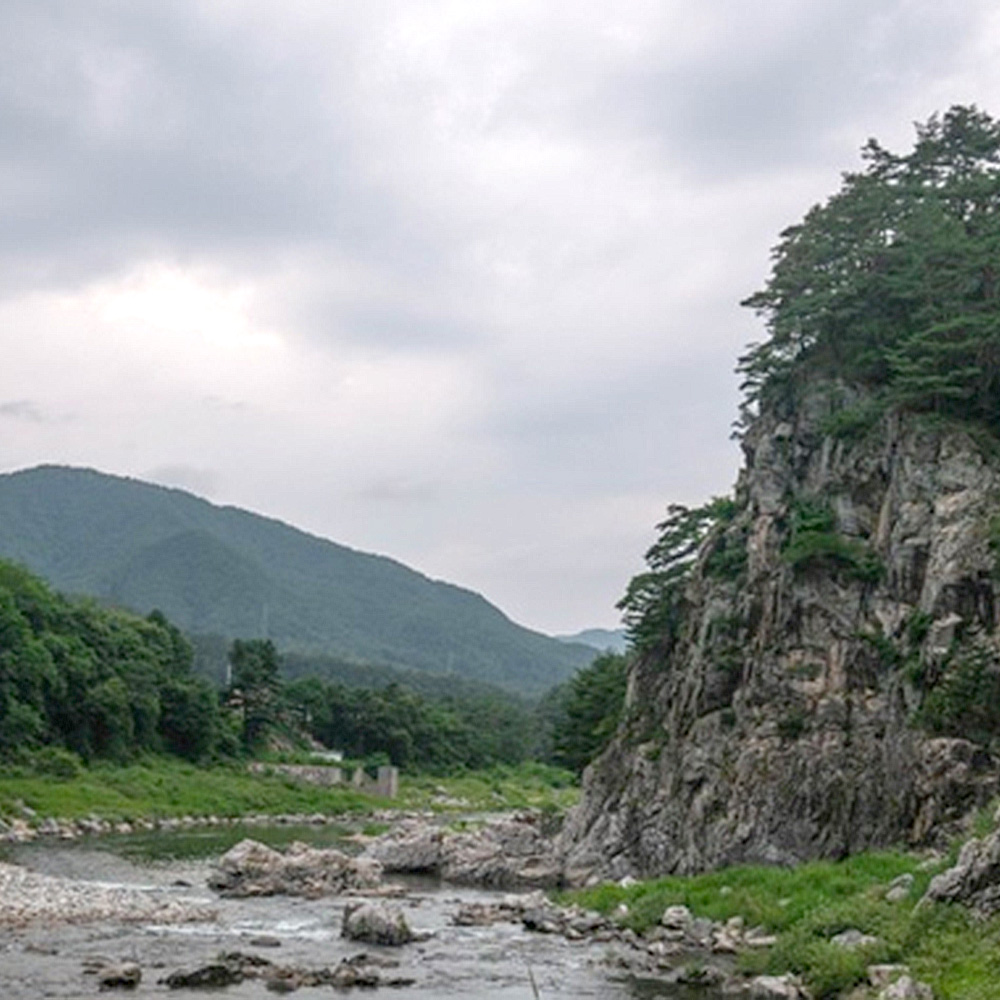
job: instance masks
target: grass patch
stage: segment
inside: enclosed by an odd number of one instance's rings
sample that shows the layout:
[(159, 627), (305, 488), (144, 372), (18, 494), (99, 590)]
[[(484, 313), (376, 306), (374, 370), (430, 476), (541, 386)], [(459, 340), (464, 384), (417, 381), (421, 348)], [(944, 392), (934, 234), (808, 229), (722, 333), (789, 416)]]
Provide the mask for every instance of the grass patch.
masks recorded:
[[(686, 904), (695, 915), (722, 921), (740, 915), (748, 926), (760, 926), (778, 937), (772, 949), (748, 950), (741, 955), (740, 966), (747, 974), (794, 972), (802, 976), (817, 1000), (834, 1000), (864, 980), (868, 964), (897, 961), (909, 965), (914, 975), (932, 985), (939, 1000), (985, 1000), (996, 997), (1000, 973), (1000, 917), (989, 922), (976, 921), (963, 907), (935, 905), (915, 908), (934, 872), (922, 871), (919, 858), (901, 852), (864, 853), (841, 862), (813, 862), (793, 868), (740, 867), (689, 877), (668, 877), (627, 887), (609, 884), (560, 896), (563, 902), (573, 901), (606, 914), (625, 904), (629, 910), (620, 922), (641, 934), (656, 925), (667, 905)], [(878, 939), (878, 943), (853, 951), (829, 943), (833, 936), (852, 927)], [(905, 872), (914, 875), (913, 887), (906, 901), (889, 903), (883, 898), (890, 881)]]
[(527, 763), (516, 767), (499, 766), (488, 770), (447, 777), (425, 775), (401, 776), (399, 797), (394, 804), (404, 809), (428, 809), (438, 812), (464, 811), (501, 811), (530, 808), (562, 813), (579, 799), (579, 788), (572, 772), (538, 763)]
[[(532, 807), (558, 812), (575, 802), (579, 794), (572, 775), (559, 769), (533, 764), (449, 777), (427, 776), (401, 776), (399, 797), (393, 801), (364, 795), (349, 786), (325, 788), (309, 785), (276, 773), (250, 774), (242, 765), (200, 767), (169, 758), (149, 758), (140, 763), (124, 766), (105, 764), (80, 769), (74, 774), (31, 773), (20, 767), (0, 772), (0, 817), (19, 817), (25, 804), (41, 817), (76, 819), (94, 816), (114, 821), (156, 817), (207, 816), (238, 817), (251, 814), (365, 813), (383, 809), (488, 810), (493, 811)], [(449, 805), (448, 800), (467, 804)]]
[(329, 815), (373, 810), (381, 803), (350, 788), (330, 789), (300, 784), (278, 775), (252, 775), (239, 766), (199, 767), (165, 758), (156, 758), (126, 766), (103, 764), (83, 769), (78, 775), (69, 778), (13, 772), (0, 773), (0, 816), (20, 816), (22, 802), (42, 817), (73, 819), (95, 816), (110, 820), (134, 820), (147, 817), (208, 816), (236, 817), (253, 813), (321, 813)]

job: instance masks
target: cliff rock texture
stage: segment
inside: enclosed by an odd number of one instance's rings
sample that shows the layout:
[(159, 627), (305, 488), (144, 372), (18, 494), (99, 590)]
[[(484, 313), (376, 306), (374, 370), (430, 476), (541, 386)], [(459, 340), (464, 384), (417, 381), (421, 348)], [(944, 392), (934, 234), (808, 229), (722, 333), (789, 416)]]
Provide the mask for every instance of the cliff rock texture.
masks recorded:
[[(997, 791), (997, 762), (978, 733), (983, 706), (971, 704), (997, 681), (995, 516), (1000, 509), (1000, 459), (960, 425), (892, 413), (854, 427), (838, 413), (864, 413), (864, 402), (829, 384), (759, 416), (743, 438), (746, 463), (736, 487), (736, 515), (708, 534), (685, 587), (681, 628), (633, 662), (624, 719), (612, 743), (585, 774), (583, 800), (567, 821), (560, 842), (568, 880), (695, 871), (736, 863), (788, 863), (892, 844), (929, 842)], [(712, 559), (721, 550), (741, 555), (735, 560)]]

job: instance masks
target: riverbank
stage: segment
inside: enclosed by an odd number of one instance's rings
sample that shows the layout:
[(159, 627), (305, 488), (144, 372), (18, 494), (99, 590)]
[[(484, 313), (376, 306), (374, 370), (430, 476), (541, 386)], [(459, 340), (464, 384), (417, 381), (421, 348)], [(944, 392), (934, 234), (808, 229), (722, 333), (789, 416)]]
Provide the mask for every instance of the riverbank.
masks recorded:
[[(797, 976), (815, 1000), (862, 1000), (885, 996), (947, 1000), (996, 1000), (1000, 978), (1000, 916), (984, 920), (962, 906), (933, 903), (922, 899), (932, 878), (953, 863), (957, 847), (947, 857), (888, 852), (859, 854), (840, 862), (814, 862), (790, 868), (750, 867), (725, 869), (702, 875), (603, 885), (560, 895), (561, 903), (581, 906), (609, 917), (653, 947), (670, 921), (688, 926), (699, 921), (714, 928), (731, 928), (745, 936), (732, 935), (738, 970), (745, 975)], [(905, 974), (933, 991), (885, 993), (886, 984)], [(748, 948), (747, 935), (755, 940)]]
[(397, 798), (383, 799), (363, 794), (350, 787), (322, 787), (301, 783), (277, 773), (251, 773), (241, 764), (203, 768), (164, 758), (152, 758), (127, 766), (100, 765), (66, 776), (0, 771), (0, 821), (10, 827), (59, 835), (58, 824), (85, 832), (112, 832), (122, 826), (148, 828), (148, 824), (174, 820), (191, 823), (264, 817), (329, 817), (387, 812), (430, 811), (438, 812), (495, 811), (530, 808), (559, 812), (571, 806), (578, 794), (568, 773), (536, 764), (452, 776), (402, 775)]
[[(382, 986), (364, 990), (364, 995), (424, 1000), (459, 997), (469, 1000), (521, 1000), (532, 995), (533, 982), (543, 1000), (647, 1000), (680, 994), (653, 991), (604, 959), (608, 945), (529, 930), (520, 918), (527, 896), (508, 919), (480, 922), (467, 919), (512, 898), (500, 893), (441, 884), (431, 878), (402, 879), (402, 893), (393, 893), (387, 905), (402, 909), (416, 939), (397, 948), (355, 942), (342, 935), (348, 910), (367, 897), (352, 895), (267, 895), (236, 898), (211, 892), (207, 884), (219, 855), (178, 858), (170, 843), (180, 834), (160, 836), (161, 859), (147, 863), (124, 851), (130, 838), (97, 839), (68, 844), (50, 841), (13, 847), (13, 857), (34, 878), (59, 877), (45, 890), (62, 895), (79, 889), (84, 894), (102, 886), (150, 897), (207, 906), (215, 912), (211, 918), (180, 923), (108, 918), (54, 925), (43, 919), (25, 927), (0, 926), (0, 991), (6, 1000), (33, 1000), (41, 995), (67, 1000), (99, 994), (99, 979), (107, 969), (128, 966), (142, 975), (129, 995), (138, 998), (163, 996), (170, 981), (205, 968), (231, 965), (235, 952), (247, 957), (268, 978), (234, 977), (224, 992), (233, 1000), (263, 1000), (275, 986), (292, 987), (296, 981), (271, 982), (278, 970), (330, 971), (360, 960), (360, 947), (383, 972)], [(710, 991), (698, 1000), (721, 1000), (721, 995)], [(401, 991), (391, 980), (413, 982)], [(314, 828), (324, 839), (330, 828)]]

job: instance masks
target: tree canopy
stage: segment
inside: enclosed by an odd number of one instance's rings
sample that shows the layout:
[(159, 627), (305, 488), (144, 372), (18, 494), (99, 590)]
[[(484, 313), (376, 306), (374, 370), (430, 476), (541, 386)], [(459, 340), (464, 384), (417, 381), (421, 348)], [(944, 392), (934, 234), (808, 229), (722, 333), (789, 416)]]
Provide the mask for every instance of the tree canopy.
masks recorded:
[(872, 138), (863, 148), (864, 170), (845, 174), (840, 190), (783, 233), (773, 253), (773, 268), (765, 287), (743, 302), (764, 317), (769, 336), (740, 359), (746, 394), (744, 423), (770, 398), (816, 375), (836, 378), (873, 390), (884, 404), (974, 420), (1000, 432), (1000, 143), (1000, 124), (973, 106), (957, 106), (916, 126), (916, 142), (909, 154), (893, 154)]
[(611, 739), (619, 723), (624, 705), (627, 680), (627, 656), (610, 652), (598, 657), (590, 666), (579, 671), (566, 685), (561, 710), (554, 722), (551, 762), (579, 774), (601, 752)]
[(146, 618), (100, 607), (93, 602), (72, 602), (51, 591), (42, 581), (14, 563), (0, 561), (0, 759), (44, 746), (73, 751), (84, 758), (126, 759), (144, 751), (168, 751), (194, 760), (209, 754), (224, 737), (216, 694), (209, 684), (191, 674), (191, 648), (181, 633), (156, 611)]

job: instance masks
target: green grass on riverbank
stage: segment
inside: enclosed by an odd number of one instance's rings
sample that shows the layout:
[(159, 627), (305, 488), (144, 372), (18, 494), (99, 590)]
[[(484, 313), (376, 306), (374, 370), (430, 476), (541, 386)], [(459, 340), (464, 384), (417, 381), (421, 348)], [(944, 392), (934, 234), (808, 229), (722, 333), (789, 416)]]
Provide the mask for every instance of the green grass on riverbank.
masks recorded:
[[(778, 936), (773, 948), (746, 951), (739, 960), (746, 973), (799, 973), (818, 1000), (842, 997), (865, 980), (867, 966), (880, 963), (904, 963), (914, 976), (931, 984), (938, 1000), (996, 1000), (1000, 978), (1000, 918), (978, 922), (963, 907), (935, 905), (915, 907), (932, 876), (944, 863), (929, 871), (916, 856), (899, 853), (865, 853), (840, 862), (814, 862), (789, 869), (756, 867), (734, 868), (692, 877), (669, 877), (624, 888), (612, 884), (565, 895), (565, 899), (610, 914), (623, 904), (629, 908), (622, 922), (640, 933), (655, 925), (668, 905), (686, 904), (695, 915), (722, 921), (740, 915), (748, 927), (759, 926)], [(851, 950), (830, 943), (834, 935), (852, 928), (877, 938), (879, 943)], [(884, 898), (891, 879), (906, 872), (915, 878), (907, 899), (893, 903)]]
[(28, 773), (21, 770), (0, 771), (0, 818), (23, 817), (22, 803), (41, 817), (76, 819), (93, 816), (113, 820), (192, 815), (233, 817), (255, 813), (271, 814), (322, 813), (328, 815), (369, 812), (381, 809), (500, 810), (528, 807), (562, 809), (575, 799), (576, 791), (565, 772), (534, 765), (465, 774), (459, 777), (401, 777), (399, 799), (386, 800), (360, 794), (351, 788), (318, 788), (274, 774), (251, 775), (241, 766), (196, 767), (167, 758), (154, 758), (129, 766), (98, 765), (66, 778)]
[(250, 775), (245, 769), (234, 767), (201, 768), (165, 759), (126, 766), (98, 765), (70, 778), (0, 773), (0, 817), (20, 817), (22, 802), (41, 817), (76, 819), (92, 816), (113, 820), (134, 820), (139, 818), (213, 815), (231, 817), (257, 813), (322, 813), (330, 815), (375, 810), (380, 801), (361, 795), (352, 789), (324, 789), (297, 783), (275, 775)]
[(575, 804), (579, 797), (579, 789), (571, 772), (543, 764), (525, 763), (517, 767), (505, 766), (444, 778), (433, 776), (403, 776), (400, 785), (400, 796), (397, 801), (401, 808), (426, 809), (442, 812), (465, 811), (499, 811), (528, 808), (560, 812)]

